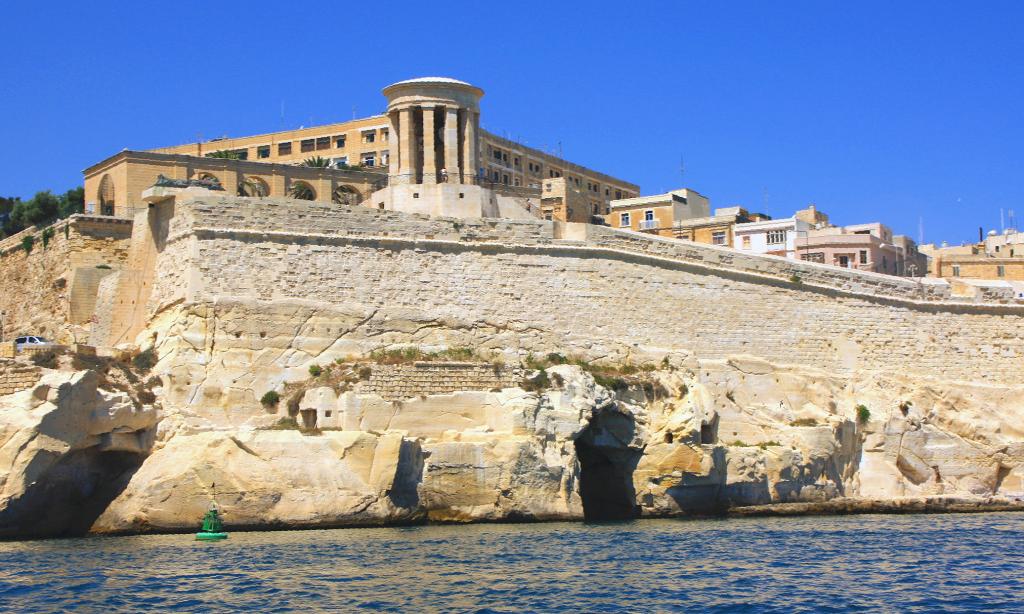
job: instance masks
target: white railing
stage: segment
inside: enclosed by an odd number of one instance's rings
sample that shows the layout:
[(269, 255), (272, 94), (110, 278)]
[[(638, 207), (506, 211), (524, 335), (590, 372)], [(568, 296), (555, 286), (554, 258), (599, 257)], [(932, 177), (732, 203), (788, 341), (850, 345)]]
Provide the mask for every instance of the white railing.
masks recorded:
[(638, 229), (641, 230), (653, 230), (658, 228), (658, 224), (656, 220), (644, 220), (639, 222)]

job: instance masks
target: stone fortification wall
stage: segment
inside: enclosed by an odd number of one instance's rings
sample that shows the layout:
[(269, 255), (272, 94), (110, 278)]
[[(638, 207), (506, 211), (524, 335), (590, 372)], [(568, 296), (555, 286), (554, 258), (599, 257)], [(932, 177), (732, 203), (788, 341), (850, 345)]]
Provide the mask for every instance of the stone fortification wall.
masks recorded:
[[(126, 258), (131, 222), (117, 219), (77, 215), (52, 225), (53, 234), (44, 248), (41, 229), (27, 231), (5, 241), (0, 248), (0, 294), (0, 311), (5, 312), (3, 333), (5, 338), (20, 334), (35, 334), (53, 337), (56, 341), (69, 342), (73, 340), (69, 324), (89, 320), (93, 303), (91, 293), (105, 274), (122, 266)], [(35, 241), (31, 252), (25, 253), (19, 237), (33, 233)]]
[(369, 380), (359, 384), (355, 391), (362, 394), (375, 394), (387, 400), (401, 400), (423, 395), (446, 394), (459, 391), (490, 391), (496, 389), (510, 388), (520, 385), (523, 375), (520, 369), (470, 362), (417, 362), (412, 364), (388, 365), (374, 365)]
[[(766, 257), (745, 256), (734, 251), (591, 227), (564, 228), (542, 221), (450, 220), (294, 201), (248, 201), (226, 198), (182, 204), (166, 245), (192, 240), (187, 302), (207, 303), (215, 300), (302, 301), (325, 305), (359, 305), (371, 312), (416, 313), (437, 327), (458, 323), (483, 323), (495, 330), (515, 330), (530, 351), (556, 350), (617, 359), (636, 352), (691, 351), (707, 359), (750, 353), (780, 363), (815, 366), (838, 372), (877, 369), (969, 380), (1013, 382), (1024, 369), (1024, 305), (956, 302), (947, 299), (947, 286)], [(166, 294), (180, 296), (180, 281)], [(181, 264), (169, 262), (157, 266), (168, 268)]]
[(0, 396), (11, 394), (27, 389), (34, 385), (40, 376), (40, 368), (24, 364), (13, 360), (5, 359), (0, 359)]

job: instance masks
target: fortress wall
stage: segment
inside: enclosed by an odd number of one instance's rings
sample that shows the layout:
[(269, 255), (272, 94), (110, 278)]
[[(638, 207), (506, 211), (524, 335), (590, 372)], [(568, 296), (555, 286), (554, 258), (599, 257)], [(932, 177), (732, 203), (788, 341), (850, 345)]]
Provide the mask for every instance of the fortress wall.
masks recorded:
[[(6, 314), (3, 319), (5, 339), (21, 334), (40, 334), (61, 342), (72, 342), (68, 327), (74, 302), (80, 308), (90, 301), (83, 294), (82, 288), (94, 287), (104, 271), (95, 269), (98, 264), (115, 269), (123, 264), (131, 226), (129, 222), (78, 215), (52, 225), (53, 235), (44, 248), (41, 229), (26, 231), (5, 241), (0, 254), (0, 309)], [(36, 238), (31, 253), (25, 252), (18, 237), (31, 234)]]
[[(429, 219), (367, 209), (316, 207), (309, 203), (280, 203), (270, 216), (250, 202), (222, 199), (208, 203), (186, 203), (194, 229), (169, 239), (169, 245), (194, 239), (190, 302), (235, 298), (269, 301), (301, 300), (423, 314), (436, 322), (486, 322), (495, 327), (548, 332), (546, 349), (620, 358), (631, 352), (690, 351), (705, 359), (750, 353), (775, 362), (812, 366), (839, 372), (874, 369), (949, 378), (1008, 383), (1017, 382), (1024, 368), (1024, 307), (1017, 305), (953, 303), (913, 281), (739, 255), (734, 252), (682, 243), (676, 246), (639, 235), (596, 229), (583, 241), (557, 241), (552, 223)], [(833, 285), (789, 281), (793, 274), (818, 283), (836, 277)]]

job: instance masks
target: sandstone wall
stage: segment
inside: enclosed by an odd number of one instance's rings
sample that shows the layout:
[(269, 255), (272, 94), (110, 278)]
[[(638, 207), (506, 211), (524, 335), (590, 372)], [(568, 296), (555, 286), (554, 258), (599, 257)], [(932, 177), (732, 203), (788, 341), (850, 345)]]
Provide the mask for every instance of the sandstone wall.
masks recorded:
[[(0, 297), (0, 311), (5, 312), (3, 333), (5, 338), (21, 334), (39, 334), (64, 342), (74, 341), (68, 323), (86, 321), (93, 314), (83, 315), (91, 303), (87, 290), (98, 282), (97, 265), (109, 266), (113, 270), (124, 264), (131, 224), (123, 220), (82, 216), (75, 216), (52, 225), (53, 235), (44, 248), (41, 229), (26, 231), (3, 241), (0, 247)], [(30, 233), (36, 238), (31, 253), (24, 252), (20, 238)]]
[(28, 388), (34, 385), (39, 378), (41, 372), (39, 368), (14, 361), (5, 359), (0, 359), (0, 396), (14, 393)]
[[(552, 222), (441, 219), (293, 201), (247, 201), (223, 198), (182, 204), (157, 266), (164, 270), (189, 270), (156, 282), (155, 295), (182, 296), (182, 275), (191, 275), (186, 300), (198, 303), (229, 299), (298, 300), (322, 306), (359, 305), (370, 312), (414, 314), (438, 327), (461, 323), (484, 323), (496, 330), (517, 330), (526, 349), (579, 352), (592, 356), (621, 358), (629, 353), (686, 350), (711, 359), (747, 352), (779, 363), (815, 366), (842, 373), (857, 369), (879, 369), (980, 381), (1015, 382), (1024, 368), (1024, 305), (958, 302), (944, 298), (948, 286), (763, 257), (745, 256), (732, 251), (588, 226), (584, 240), (558, 240)], [(192, 265), (185, 268), (173, 245), (191, 240)]]
[(520, 370), (485, 364), (461, 362), (418, 362), (413, 364), (393, 365), (374, 365), (369, 380), (359, 385), (356, 391), (362, 394), (375, 394), (387, 400), (400, 400), (422, 395), (446, 394), (458, 391), (488, 391), (496, 389), (511, 388), (520, 385), (523, 376)]

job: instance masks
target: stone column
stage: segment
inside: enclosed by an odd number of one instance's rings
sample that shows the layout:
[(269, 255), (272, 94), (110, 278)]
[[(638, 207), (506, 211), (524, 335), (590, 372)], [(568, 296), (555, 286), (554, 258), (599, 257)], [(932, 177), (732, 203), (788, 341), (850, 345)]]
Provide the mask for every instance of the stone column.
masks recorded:
[(437, 168), (435, 160), (435, 139), (434, 110), (433, 106), (422, 106), (423, 120), (423, 184), (433, 184), (437, 182)]
[(448, 182), (453, 183), (463, 183), (460, 179), (460, 170), (458, 167), (458, 108), (453, 106), (447, 106), (446, 110), (444, 136), (444, 150), (445, 156), (444, 167), (448, 174)]
[(389, 122), (388, 142), (389, 160), (389, 183), (396, 181), (396, 175), (400, 174), (399, 163), (399, 125), (398, 112), (392, 112), (388, 114)]
[(464, 153), (463, 168), (463, 182), (469, 184), (473, 184), (477, 183), (476, 177), (478, 172), (477, 155), (476, 151), (477, 147), (476, 137), (477, 131), (476, 126), (478, 119), (478, 114), (471, 110), (467, 109), (464, 133), (464, 145), (463, 149)]
[(413, 112), (413, 108), (404, 108), (399, 111), (400, 115), (399, 122), (400, 136), (398, 141), (399, 157), (399, 176), (396, 183), (405, 184), (415, 183), (416, 159), (417, 144), (415, 140)]

